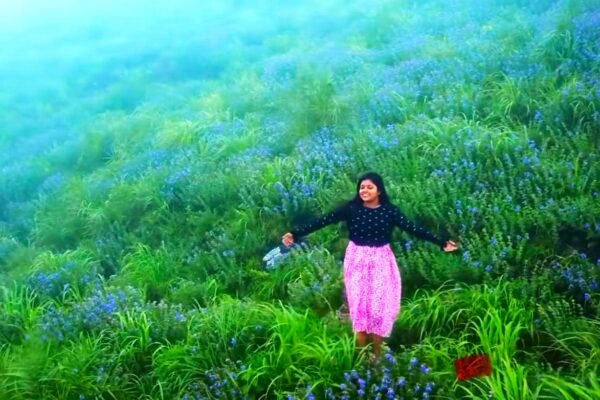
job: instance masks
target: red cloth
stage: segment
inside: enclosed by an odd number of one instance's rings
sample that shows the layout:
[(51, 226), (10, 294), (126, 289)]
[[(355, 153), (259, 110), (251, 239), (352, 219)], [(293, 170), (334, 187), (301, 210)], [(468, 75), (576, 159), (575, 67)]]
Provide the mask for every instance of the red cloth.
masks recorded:
[(458, 379), (461, 381), (477, 377), (490, 375), (492, 371), (491, 363), (488, 355), (472, 355), (456, 360), (455, 362), (455, 366)]

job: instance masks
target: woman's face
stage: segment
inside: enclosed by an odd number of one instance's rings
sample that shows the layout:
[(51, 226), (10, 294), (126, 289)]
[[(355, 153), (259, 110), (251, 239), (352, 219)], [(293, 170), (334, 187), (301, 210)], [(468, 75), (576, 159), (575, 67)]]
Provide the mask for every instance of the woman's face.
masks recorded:
[(361, 200), (365, 203), (378, 203), (380, 193), (378, 188), (371, 180), (367, 179), (360, 182), (359, 193)]

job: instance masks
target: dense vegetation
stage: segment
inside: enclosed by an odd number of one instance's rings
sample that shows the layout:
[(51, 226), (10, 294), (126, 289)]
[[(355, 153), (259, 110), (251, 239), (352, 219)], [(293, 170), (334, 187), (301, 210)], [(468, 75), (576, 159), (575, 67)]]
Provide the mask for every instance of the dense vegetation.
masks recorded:
[[(17, 75), (0, 99), (0, 399), (19, 399), (382, 398), (600, 399), (600, 199), (600, 4), (596, 1), (384, 1), (375, 2), (306, 2), (301, 6), (275, 6), (267, 2), (229, 3), (211, 10), (218, 23), (195, 24), (192, 12), (182, 24), (163, 25), (172, 37), (153, 29), (110, 56), (102, 53), (111, 42), (100, 40), (102, 27), (92, 27), (69, 52), (55, 48), (33, 48), (48, 65), (56, 65), (52, 54), (78, 60), (35, 72), (6, 62), (0, 71)], [(293, 255), (273, 271), (264, 269), (260, 259), (294, 224), (327, 211), (352, 196), (358, 175), (373, 169), (384, 176), (392, 199), (410, 218), (435, 233), (460, 241), (462, 251), (450, 254), (398, 231), (393, 244), (403, 279), (402, 309), (380, 369), (370, 368), (366, 355), (356, 351), (350, 325), (337, 312), (344, 305), (341, 260), (347, 241), (343, 226), (330, 226), (308, 237), (309, 249)], [(458, 357), (489, 353), (494, 368), (492, 376), (458, 382), (453, 363)]]

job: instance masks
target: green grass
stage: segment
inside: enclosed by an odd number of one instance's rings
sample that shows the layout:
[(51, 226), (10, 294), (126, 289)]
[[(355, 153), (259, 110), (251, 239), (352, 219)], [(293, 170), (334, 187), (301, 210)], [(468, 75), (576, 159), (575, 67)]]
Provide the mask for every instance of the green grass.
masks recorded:
[[(436, 384), (431, 398), (588, 399), (599, 398), (600, 328), (597, 322), (600, 245), (599, 159), (600, 99), (596, 1), (425, 2), (387, 1), (342, 4), (336, 0), (285, 7), (258, 1), (249, 12), (245, 5), (224, 3), (206, 12), (218, 22), (218, 28), (182, 24), (176, 31), (188, 40), (169, 47), (153, 35), (145, 44), (134, 40), (127, 52), (114, 43), (114, 60), (73, 51), (82, 64), (76, 73), (64, 70), (51, 78), (23, 80), (22, 88), (2, 95), (0, 185), (0, 399), (124, 399), (241, 398), (243, 392), (249, 399), (326, 398), (325, 390), (359, 396), (344, 373), (382, 375), (368, 367), (368, 355), (356, 349), (350, 325), (337, 317), (343, 303), (342, 259), (347, 242), (344, 227), (330, 226), (308, 237), (309, 250), (294, 254), (274, 270), (264, 270), (260, 260), (291, 228), (352, 198), (358, 176), (371, 169), (383, 175), (391, 198), (409, 218), (439, 236), (460, 241), (461, 251), (451, 254), (397, 231), (392, 242), (403, 280), (402, 312), (386, 345), (398, 359), (392, 381), (405, 377), (407, 395), (421, 397), (426, 383)], [(492, 357), (493, 375), (463, 382), (457, 380), (453, 362), (459, 357), (484, 353)], [(413, 357), (426, 365), (432, 370), (418, 379), (408, 365)], [(380, 382), (371, 379), (364, 390), (383, 390)], [(87, 48), (85, 34), (72, 48)], [(40, 61), (54, 53), (40, 50)]]

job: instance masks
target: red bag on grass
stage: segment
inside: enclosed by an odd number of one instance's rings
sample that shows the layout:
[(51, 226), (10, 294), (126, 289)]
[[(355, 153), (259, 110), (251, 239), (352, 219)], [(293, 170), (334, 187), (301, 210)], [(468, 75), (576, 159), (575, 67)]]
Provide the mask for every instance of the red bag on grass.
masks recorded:
[(492, 369), (491, 363), (488, 355), (473, 355), (461, 358), (455, 361), (455, 365), (457, 376), (460, 381), (478, 377), (491, 375)]

